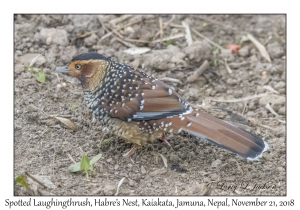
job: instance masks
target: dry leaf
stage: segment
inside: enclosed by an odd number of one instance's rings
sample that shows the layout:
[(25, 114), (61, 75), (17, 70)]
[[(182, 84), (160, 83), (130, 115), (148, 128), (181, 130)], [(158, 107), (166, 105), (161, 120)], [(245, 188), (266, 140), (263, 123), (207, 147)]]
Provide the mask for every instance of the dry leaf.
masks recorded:
[(40, 57), (40, 54), (38, 55), (32, 59), (29, 65), (29, 67), (33, 66), (38, 58)]
[(77, 124), (75, 124), (70, 120), (65, 118), (59, 117), (53, 117), (58, 120), (71, 129), (75, 131), (79, 130), (77, 129), (79, 128), (75, 125)]
[(188, 44), (188, 46), (192, 45), (193, 42), (191, 34), (189, 25), (185, 22), (183, 21), (182, 20), (182, 24), (185, 29), (186, 34), (185, 35), (186, 40)]
[(268, 102), (265, 107), (267, 109), (273, 114), (277, 116), (279, 115), (275, 112), (275, 111), (270, 105)]
[(123, 177), (119, 182), (117, 188), (117, 192), (116, 190), (115, 196), (118, 195), (120, 186), (121, 186), (124, 181), (126, 177)]
[(227, 60), (226, 59), (224, 60), (225, 66), (229, 74), (232, 74), (232, 70), (231, 69), (227, 63)]
[(250, 40), (257, 48), (261, 54), (267, 61), (271, 63), (271, 60), (269, 54), (264, 46), (250, 34), (247, 34), (247, 36)]
[(166, 168), (167, 168), (167, 160), (162, 154), (158, 153), (162, 158), (163, 161)]

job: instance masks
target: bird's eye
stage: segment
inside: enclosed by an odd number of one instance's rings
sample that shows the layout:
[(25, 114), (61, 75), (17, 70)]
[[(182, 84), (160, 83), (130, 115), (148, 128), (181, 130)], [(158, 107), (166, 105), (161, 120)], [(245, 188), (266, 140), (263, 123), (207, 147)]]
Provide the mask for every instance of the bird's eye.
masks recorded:
[(75, 67), (78, 71), (79, 70), (83, 67), (79, 64), (76, 64)]

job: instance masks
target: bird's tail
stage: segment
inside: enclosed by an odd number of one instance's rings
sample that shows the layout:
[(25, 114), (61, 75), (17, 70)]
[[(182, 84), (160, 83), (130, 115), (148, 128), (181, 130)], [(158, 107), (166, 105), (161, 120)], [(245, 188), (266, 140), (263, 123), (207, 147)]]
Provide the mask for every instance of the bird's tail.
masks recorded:
[(172, 119), (172, 126), (175, 132), (179, 132), (182, 130), (187, 132), (198, 137), (206, 139), (215, 144), (230, 151), (250, 160), (256, 160), (263, 155), (261, 154), (268, 149), (268, 144), (257, 136), (236, 126), (226, 122), (204, 113), (196, 111), (192, 111), (191, 113)]

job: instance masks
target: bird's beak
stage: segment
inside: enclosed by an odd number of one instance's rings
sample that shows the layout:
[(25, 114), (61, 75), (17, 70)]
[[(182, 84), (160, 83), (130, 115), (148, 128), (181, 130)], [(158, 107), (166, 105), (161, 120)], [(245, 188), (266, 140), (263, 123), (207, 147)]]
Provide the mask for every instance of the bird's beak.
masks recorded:
[(68, 66), (60, 66), (62, 67), (58, 67), (56, 68), (56, 72), (63, 73), (67, 73), (71, 71), (66, 67)]

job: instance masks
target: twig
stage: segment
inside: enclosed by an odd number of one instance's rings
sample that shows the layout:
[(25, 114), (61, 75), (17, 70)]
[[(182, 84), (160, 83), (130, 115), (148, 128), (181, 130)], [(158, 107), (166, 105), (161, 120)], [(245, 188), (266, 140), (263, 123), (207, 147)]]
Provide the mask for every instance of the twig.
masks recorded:
[(122, 43), (126, 46), (132, 48), (136, 48), (137, 46), (125, 41), (124, 41), (121, 39), (117, 37), (115, 37), (118, 41)]
[(171, 27), (184, 29), (184, 26), (176, 24), (170, 24)]
[(195, 69), (194, 73), (187, 78), (187, 82), (192, 82), (196, 80), (198, 76), (199, 77), (209, 66), (209, 63), (206, 59), (201, 66), (196, 70)]
[(266, 125), (258, 124), (256, 124), (264, 128), (271, 129), (269, 130), (275, 131), (277, 130)]
[(232, 74), (232, 71), (227, 62), (227, 59), (224, 60), (225, 66), (229, 74)]
[(140, 19), (133, 21), (123, 26), (121, 26), (115, 29), (117, 31), (118, 31), (122, 29), (135, 24), (140, 22), (144, 19), (148, 20), (146, 19), (154, 18), (152, 17), (141, 17)]
[(67, 153), (68, 157), (74, 162), (72, 163), (76, 163), (76, 162), (69, 153)]
[[(163, 27), (164, 30), (175, 18), (175, 15), (173, 15), (171, 19), (166, 23), (163, 23), (164, 26)], [(158, 31), (153, 38), (153, 41), (160, 33), (160, 31)]]
[(108, 37), (112, 35), (114, 33), (110, 32), (100, 38), (100, 40), (103, 40)]
[(233, 103), (245, 101), (250, 100), (257, 98), (263, 97), (268, 95), (268, 93), (264, 93), (262, 94), (256, 95), (243, 98), (237, 99), (232, 99), (226, 100), (214, 99), (212, 98), (209, 100), (219, 102), (229, 103)]
[(40, 181), (27, 172), (25, 172), (25, 176), (26, 175), (39, 184), (45, 188), (47, 188), (47, 186), (46, 186)]
[(226, 25), (223, 23), (217, 22), (219, 21), (211, 20), (211, 19), (199, 16), (195, 16), (195, 17), (206, 21), (209, 22), (220, 25), (220, 26), (232, 29), (233, 30), (237, 31), (239, 30), (235, 28), (230, 26)]
[(200, 33), (194, 29), (192, 29), (193, 32), (199, 36), (204, 39), (208, 42), (221, 50), (224, 50), (224, 48), (212, 41)]
[(162, 19), (163, 18), (159, 17), (159, 21), (160, 33), (160, 38), (162, 41), (163, 37), (163, 30), (162, 23)]
[(77, 38), (83, 38), (94, 33), (96, 33), (100, 31), (101, 29), (102, 28), (92, 31), (86, 32), (83, 34), (77, 35)]
[(145, 43), (152, 43), (149, 41), (145, 40), (141, 40), (133, 39), (125, 38), (124, 41), (131, 42)]
[[(169, 37), (163, 38), (162, 41), (166, 41), (179, 38), (186, 36), (184, 35), (186, 34), (180, 33)], [(159, 40), (155, 40), (150, 43), (156, 43), (161, 41)]]
[(166, 77), (160, 78), (161, 81), (167, 81), (181, 84), (183, 83), (179, 80), (174, 78)]
[(123, 21), (127, 19), (132, 16), (134, 15), (121, 15), (123, 16), (114, 19), (109, 22), (110, 24), (114, 26), (115, 25), (118, 23)]

